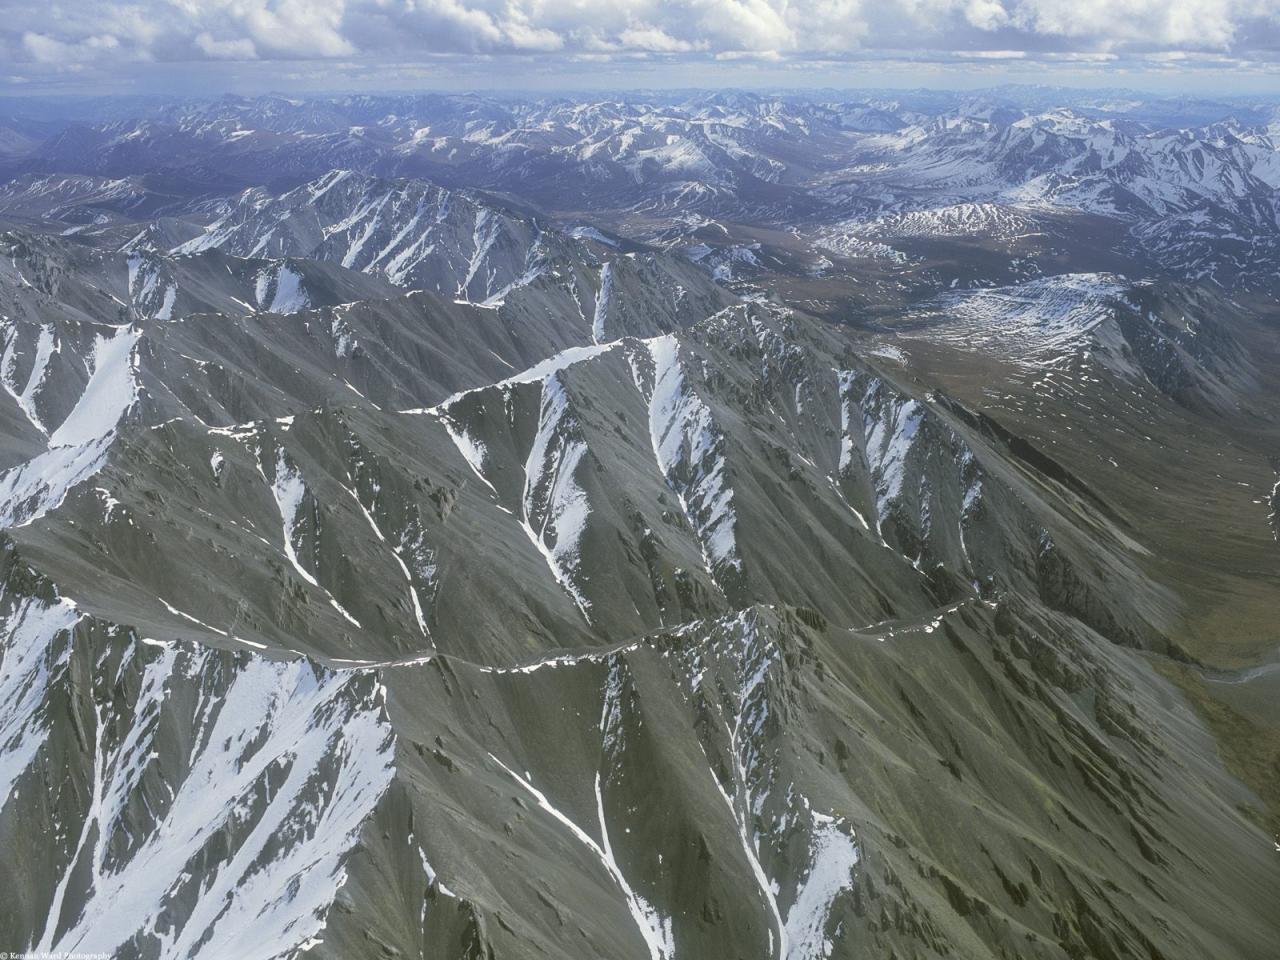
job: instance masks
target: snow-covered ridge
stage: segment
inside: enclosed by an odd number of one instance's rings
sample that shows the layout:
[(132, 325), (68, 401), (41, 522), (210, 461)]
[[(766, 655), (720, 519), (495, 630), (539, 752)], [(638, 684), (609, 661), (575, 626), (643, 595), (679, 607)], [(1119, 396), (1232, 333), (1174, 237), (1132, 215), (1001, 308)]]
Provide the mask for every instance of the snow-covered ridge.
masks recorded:
[[(262, 189), (249, 190), (216, 206), (215, 218), (198, 236), (174, 248), (178, 255), (216, 249), (239, 256), (253, 258), (305, 257), (333, 262), (350, 269), (381, 276), (399, 286), (451, 295), (474, 303), (497, 302), (509, 291), (535, 279), (549, 253), (537, 224), (485, 205), (462, 193), (453, 192), (419, 180), (384, 180), (337, 169), (295, 189), (276, 196)], [(274, 274), (261, 276), (256, 295), (259, 307), (274, 312), (289, 312), (306, 307), (305, 294), (287, 267), (277, 267)]]
[(35, 215), (47, 220), (61, 220), (65, 218), (84, 219), (88, 210), (97, 216), (128, 214), (148, 198), (148, 192), (132, 178), (114, 178), (69, 174), (37, 175), (33, 174), (19, 177), (0, 185), (0, 210), (20, 215)]
[[(348, 857), (393, 776), (394, 739), (378, 677), (354, 671), (333, 671), (305, 659), (267, 660), (249, 651), (230, 652), (183, 642), (156, 641), (85, 614), (41, 575), (6, 554), (6, 580), (0, 593), (0, 811), (11, 826), (33, 809), (49, 830), (47, 912), (35, 918), (29, 949), (47, 953), (153, 951), (164, 957), (284, 956), (322, 934), (330, 908), (345, 880)], [(66, 781), (49, 788), (51, 770), (66, 771)], [(32, 807), (33, 794), (47, 799)]]
[(1020, 209), (1014, 205), (966, 202), (931, 208), (889, 212), (871, 220), (847, 222), (831, 229), (833, 239), (839, 232), (848, 234), (850, 243), (856, 238), (867, 238), (867, 242), (882, 239), (903, 239), (953, 237), (980, 237), (1005, 241), (1015, 240), (1037, 230), (1032, 211)]
[[(963, 235), (977, 223), (962, 208), (992, 205), (1099, 214), (1142, 225), (1192, 213), (1231, 217), (1233, 234), (1277, 233), (1275, 191), (1280, 179), (1275, 120), (1261, 106), (1241, 107), (1248, 121), (1220, 115), (1212, 121), (1200, 108), (1165, 110), (1174, 105), (1074, 97), (1053, 107), (1041, 96), (1026, 97), (1022, 105), (997, 97), (782, 97), (733, 94), (687, 97), (613, 97), (590, 102), (492, 100), (478, 97), (275, 99), (173, 104), (142, 120), (99, 123), (74, 155), (89, 168), (171, 138), (188, 152), (236, 163), (248, 158), (277, 160), (317, 178), (292, 193), (297, 211), (310, 204), (320, 212), (303, 228), (297, 217), (280, 217), (266, 191), (252, 190), (224, 205), (196, 204), (216, 216), (205, 233), (179, 249), (239, 246), (258, 255), (298, 242), (315, 243), (340, 224), (326, 258), (383, 273), (402, 285), (444, 291), (443, 280), (424, 264), (433, 257), (456, 256), (456, 275), (471, 280), (470, 300), (481, 303), (523, 273), (512, 269), (484, 290), (488, 268), (470, 262), (490, 236), (484, 217), (462, 216), (443, 234), (430, 221), (440, 216), (438, 202), (366, 190), (353, 167), (419, 175), (437, 168), (477, 188), (505, 191), (520, 183), (532, 195), (550, 195), (563, 210), (589, 197), (588, 205), (684, 216), (696, 205), (782, 218), (792, 201), (856, 213), (859, 224), (918, 210), (930, 213), (923, 221), (897, 225), (903, 235)], [(96, 211), (93, 192), (137, 191), (135, 182), (65, 175), (38, 179), (18, 190), (13, 203), (54, 203), (64, 189), (70, 213)], [(991, 224), (1004, 235), (1020, 227), (994, 219)], [(1164, 251), (1172, 261), (1185, 264), (1185, 253)], [(453, 191), (462, 208), (472, 201)]]

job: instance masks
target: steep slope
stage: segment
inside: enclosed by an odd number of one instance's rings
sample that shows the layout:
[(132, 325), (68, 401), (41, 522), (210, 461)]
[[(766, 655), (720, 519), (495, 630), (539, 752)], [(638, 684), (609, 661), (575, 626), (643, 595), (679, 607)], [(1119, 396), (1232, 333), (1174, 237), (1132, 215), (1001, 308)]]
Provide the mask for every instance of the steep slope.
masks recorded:
[[(728, 94), (694, 99), (525, 104), (464, 97), (231, 100), (161, 106), (148, 118), (66, 130), (43, 147), (43, 159), (131, 172), (165, 166), (193, 187), (270, 172), (270, 184), (155, 209), (134, 180), (16, 180), (4, 196), (34, 222), (0, 237), (0, 861), (12, 889), (0, 908), (0, 949), (150, 958), (882, 958), (1254, 960), (1273, 949), (1280, 882), (1264, 748), (1273, 729), (1278, 354), (1266, 299), (1228, 295), (1190, 267), (1175, 282), (1147, 256), (1092, 255), (1068, 187), (1172, 174), (1148, 154), (1185, 166), (1170, 205), (1088, 210), (1126, 236), (1159, 213), (1233, 223), (1262, 179), (1261, 139), (1211, 152), (1130, 124), (980, 101), (838, 104)], [(338, 156), (360, 168), (444, 172), (539, 201), (576, 189), (570, 225), (480, 192), (332, 169)], [(1011, 194), (1040, 175), (1063, 178), (1061, 196)], [(821, 214), (779, 235), (802, 194)], [(192, 168), (237, 154), (244, 164), (205, 179)], [(828, 308), (867, 278), (861, 309)], [(805, 258), (815, 237), (832, 257), (811, 273)]]
[[(0, 816), (16, 858), (35, 857), (49, 835), (57, 852), (27, 873), (4, 937), (38, 947), (122, 949), (143, 956), (220, 956), (241, 946), (263, 955), (471, 954), (844, 956), (864, 952), (1147, 956), (1251, 955), (1268, 939), (1262, 904), (1277, 878), (1263, 839), (1234, 809), (1244, 796), (1216, 760), (1210, 738), (1131, 647), (1161, 648), (1178, 600), (1146, 575), (1132, 524), (936, 396), (917, 394), (849, 350), (836, 333), (786, 308), (749, 303), (724, 309), (683, 330), (606, 340), (580, 315), (548, 358), (506, 378), (476, 367), (469, 386), (375, 366), (354, 392), (349, 356), (316, 312), (212, 323), (149, 321), (97, 341), (88, 383), (38, 471), (57, 491), (24, 487), (31, 465), (9, 470), (5, 661), (16, 688), (5, 744), (14, 789)], [(403, 333), (507, 313), (419, 295)], [(351, 334), (371, 358), (379, 330), (392, 339), (395, 300)]]

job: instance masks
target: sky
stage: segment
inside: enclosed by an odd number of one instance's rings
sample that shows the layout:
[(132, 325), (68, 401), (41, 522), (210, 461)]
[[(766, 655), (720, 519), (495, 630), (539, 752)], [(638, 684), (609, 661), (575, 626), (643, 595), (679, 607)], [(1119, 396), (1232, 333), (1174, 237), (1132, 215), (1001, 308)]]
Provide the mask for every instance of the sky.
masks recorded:
[(1195, 93), (1280, 94), (1280, 0), (608, 0), (64, 0), (52, 3), (0, 0), (0, 93), (186, 93), (463, 89), (535, 91), (680, 87), (896, 87), (973, 88), (1013, 82)]

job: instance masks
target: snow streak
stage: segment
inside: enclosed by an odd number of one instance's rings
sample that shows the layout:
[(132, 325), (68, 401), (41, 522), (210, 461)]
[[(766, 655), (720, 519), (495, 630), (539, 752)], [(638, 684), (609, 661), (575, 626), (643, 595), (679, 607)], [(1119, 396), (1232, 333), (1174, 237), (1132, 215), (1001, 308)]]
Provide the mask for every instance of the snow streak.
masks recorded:
[[(378, 687), (354, 673), (329, 673), (304, 661), (277, 662), (204, 649), (160, 645), (135, 648), (134, 656), (148, 656), (132, 705), (95, 695), (94, 751), (91, 794), (71, 861), (63, 866), (53, 911), (36, 949), (52, 952), (115, 953), (130, 942), (155, 942), (161, 957), (281, 956), (316, 935), (345, 876), (344, 859), (392, 777), (393, 741)], [(161, 766), (157, 752), (159, 731), (185, 716), (192, 702), (190, 756)], [(64, 895), (73, 871), (88, 882), (88, 893), (74, 914), (65, 910)], [(156, 818), (139, 838), (122, 844), (112, 840), (135, 832), (139, 816)], [(157, 780), (170, 798), (156, 810), (148, 801)]]
[(587, 495), (576, 479), (576, 474), (588, 450), (569, 408), (569, 398), (559, 374), (553, 374), (544, 380), (537, 432), (525, 466), (525, 483), (522, 498), (522, 525), (533, 544), (544, 557), (556, 580), (565, 589), (588, 621), (590, 605), (578, 582), (584, 578), (581, 566), (581, 544), (590, 511)]
[(138, 396), (136, 347), (141, 330), (127, 326), (116, 329), (111, 336), (97, 336), (90, 362), (92, 372), (77, 404), (49, 439), (49, 450), (0, 474), (0, 527), (25, 525), (58, 507), (72, 488), (93, 477), (105, 463), (109, 446), (120, 421), (136, 402)]
[(550, 802), (547, 797), (525, 778), (514, 771), (490, 752), (489, 757), (518, 784), (533, 797), (541, 808), (569, 830), (573, 836), (591, 851), (614, 881), (623, 895), (638, 931), (645, 941), (651, 960), (670, 960), (671, 955), (664, 951), (665, 944), (655, 932), (651, 924), (652, 908), (635, 893), (618, 867), (611, 854), (601, 847), (593, 838)]
[(361, 623), (340, 604), (334, 596), (301, 564), (296, 551), (295, 539), (308, 492), (300, 471), (289, 461), (282, 446), (278, 451), (275, 467), (275, 480), (272, 486), (272, 492), (282, 519), (284, 552), (294, 569), (304, 581), (323, 592), (331, 606), (353, 625), (360, 629)]
[(653, 386), (649, 404), (651, 441), (660, 472), (678, 497), (697, 534), (708, 573), (713, 576), (727, 567), (741, 570), (736, 537), (737, 516), (734, 507), (734, 495), (726, 474), (725, 439), (714, 421), (710, 408), (688, 384), (680, 358), (678, 341), (673, 334), (648, 341), (648, 348), (654, 365)]

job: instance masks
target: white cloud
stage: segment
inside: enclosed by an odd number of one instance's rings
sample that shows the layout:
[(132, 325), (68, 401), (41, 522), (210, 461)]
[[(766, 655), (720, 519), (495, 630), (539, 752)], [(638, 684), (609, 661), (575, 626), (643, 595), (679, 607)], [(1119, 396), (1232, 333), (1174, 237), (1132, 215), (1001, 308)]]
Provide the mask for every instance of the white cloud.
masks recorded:
[(120, 48), (120, 43), (115, 36), (108, 34), (95, 35), (70, 43), (40, 33), (28, 32), (22, 36), (22, 46), (34, 62), (58, 65), (86, 62), (114, 55)]
[(524, 11), (517, 9), (510, 9), (506, 20), (500, 24), (504, 36), (516, 50), (527, 51), (555, 51), (564, 47), (564, 39), (559, 33), (552, 29), (534, 24)]
[(1157, 46), (1179, 46), (1225, 48), (1231, 45), (1241, 28), (1257, 18), (1276, 18), (1280, 11), (1280, 4), (1272, 0), (1071, 0), (1018, 0), (1012, 17), (1020, 28), (1033, 33), (1070, 38), (1093, 38), (1118, 44), (1129, 43)]
[(0, 0), (0, 50), (19, 62), (65, 65), (147, 60), (292, 59), (426, 60), (437, 54), (539, 54), (730, 58), (851, 59), (873, 54), (946, 59), (953, 56), (999, 59), (1009, 49), (1049, 59), (1077, 53), (1083, 62), (1102, 54), (1139, 57), (1188, 50), (1234, 55), (1257, 48), (1273, 49), (1280, 30), (1280, 0), (614, 0), (606, 3), (593, 0), (81, 0), (55, 5)]
[(716, 53), (714, 58), (718, 61), (728, 61), (749, 60), (771, 62), (780, 62), (785, 59), (783, 55), (777, 51), (771, 50), (753, 51), (730, 50)]
[(688, 52), (706, 47), (705, 41), (700, 46), (688, 40), (677, 39), (659, 28), (645, 25), (634, 27), (630, 27), (618, 34), (618, 44), (621, 48), (671, 53), (680, 52)]
[[(247, 36), (258, 48), (286, 55), (324, 58), (348, 56), (356, 52), (356, 47), (345, 37), (343, 30), (346, 7), (344, 0), (277, 0), (273, 4), (263, 0), (247, 2), (243, 0), (214, 0), (233, 20), (239, 20)], [(203, 7), (214, 5), (206, 2)]]
[(198, 49), (211, 59), (246, 60), (257, 58), (256, 47), (252, 40), (245, 38), (221, 40), (216, 39), (206, 31), (195, 37), (195, 43)]
[(991, 31), (1006, 26), (1009, 22), (1009, 14), (1002, 3), (997, 0), (971, 0), (964, 8), (964, 19), (974, 27), (983, 31)]

